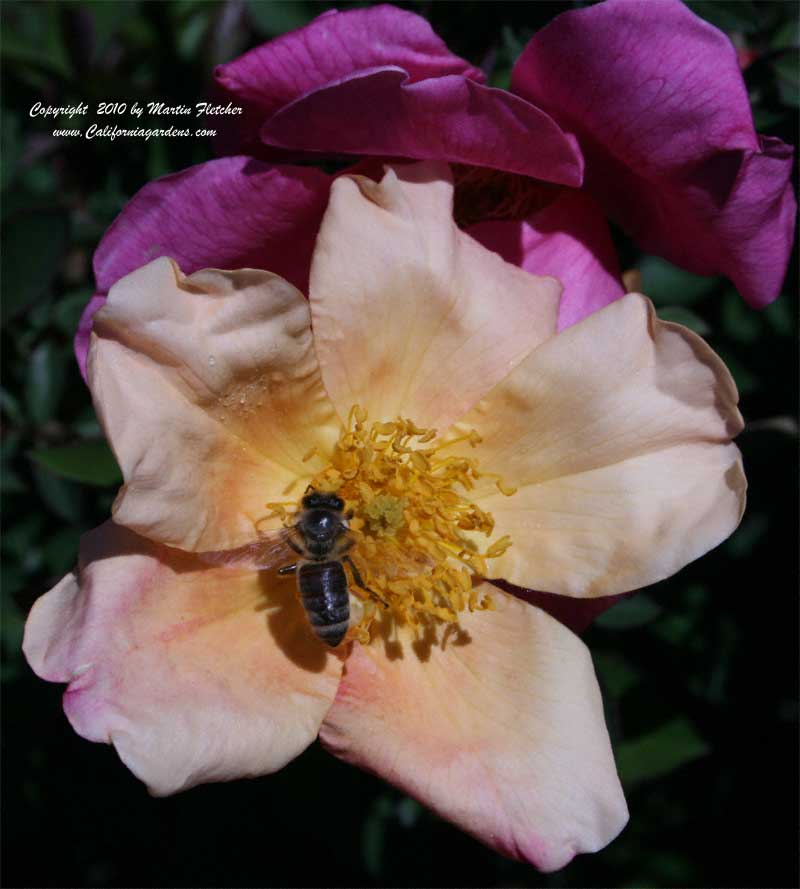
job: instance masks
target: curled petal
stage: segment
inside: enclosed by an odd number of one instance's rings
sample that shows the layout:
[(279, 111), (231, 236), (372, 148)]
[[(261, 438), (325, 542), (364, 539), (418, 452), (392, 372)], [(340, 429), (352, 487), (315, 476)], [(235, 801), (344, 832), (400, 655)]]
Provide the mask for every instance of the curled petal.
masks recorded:
[(451, 53), (423, 17), (389, 5), (379, 5), (367, 9), (329, 10), (307, 25), (256, 48), (229, 63), (218, 66), (214, 73), (216, 82), (224, 95), (233, 99), (245, 110), (242, 116), (231, 119), (233, 125), (225, 135), (223, 148), (231, 148), (231, 153), (258, 148), (258, 127), (273, 113), (298, 98), (359, 71), (387, 65), (398, 66), (407, 72), (412, 82), (455, 74), (480, 82), (484, 80), (483, 72)]
[(125, 481), (114, 505), (114, 520), (150, 538), (185, 550), (226, 550), (253, 540), (270, 525), (263, 521), (269, 501), (281, 500), (308, 469), (302, 458), (315, 446), (329, 448), (338, 433), (333, 411), (322, 386), (312, 341), (308, 303), (297, 290), (279, 277), (255, 269), (230, 272), (203, 270), (186, 278), (172, 261), (160, 258), (123, 279), (112, 288), (106, 306), (95, 315), (93, 341), (89, 357), (89, 381), (100, 421), (120, 464)]
[(627, 822), (627, 809), (619, 783), (604, 721), (602, 703), (589, 652), (576, 636), (540, 610), (494, 589), (491, 593), (497, 610), (462, 614), (459, 626), (446, 643), (434, 644), (425, 635), (415, 643), (410, 632), (400, 631), (399, 640), (375, 641), (370, 647), (353, 646), (335, 702), (319, 734), (325, 746), (340, 758), (380, 775), (497, 851), (551, 872), (567, 864), (576, 853), (596, 851), (612, 840)]
[(564, 190), (553, 202), (524, 221), (490, 221), (478, 223), (469, 228), (469, 234), (486, 247), (496, 252), (509, 262), (535, 275), (547, 275), (557, 278), (564, 287), (559, 306), (558, 329), (562, 330), (624, 295), (616, 254), (605, 218), (596, 202), (583, 192)]
[(565, 134), (546, 112), (503, 90), (490, 88), (455, 74), (412, 83), (407, 72), (395, 66), (358, 73), (309, 93), (272, 115), (261, 128), (262, 141), (277, 147), (361, 155), (405, 157), (421, 160), (441, 160), (500, 169), (566, 185), (580, 186), (583, 174), (583, 159), (574, 139)]
[(103, 238), (94, 256), (94, 268), (98, 289), (104, 293), (119, 279), (160, 256), (171, 256), (187, 274), (203, 268), (261, 268), (282, 276), (303, 291), (307, 290), (308, 270), (315, 237), (328, 198), (329, 176), (311, 168), (272, 166), (247, 157), (232, 157), (210, 161), (150, 182), (129, 201)]
[(86, 366), (94, 315), (106, 302), (106, 296), (102, 294), (94, 294), (88, 302), (81, 315), (74, 341), (74, 354), (85, 382), (87, 378)]
[(401, 413), (423, 424), (444, 427), (461, 415), (533, 348), (554, 333), (560, 285), (554, 279), (534, 277), (510, 265), (457, 229), (452, 218), (452, 182), (446, 165), (429, 163), (390, 168), (380, 184), (362, 177), (342, 177), (335, 181), (313, 259), (310, 294), (316, 346), (326, 388), (341, 416), (346, 417), (352, 403), (367, 407), (372, 418), (392, 418)]
[(562, 127), (577, 136), (586, 157), (586, 185), (614, 218), (648, 250), (696, 273), (728, 275), (751, 305), (762, 307), (778, 296), (792, 245), (796, 203), (789, 180), (793, 150), (776, 139), (759, 139), (754, 130), (749, 102), (732, 44), (724, 34), (695, 15), (679, 0), (613, 0), (561, 15), (532, 39), (516, 64), (511, 84), (515, 92), (547, 110)]
[(539, 347), (464, 418), (464, 424), (477, 429), (483, 437), (480, 466), (501, 473), (506, 483), (520, 489), (509, 498), (484, 485), (475, 498), (495, 516), (497, 534), (511, 534), (514, 545), (491, 565), (497, 577), (548, 592), (579, 596), (608, 596), (664, 579), (726, 538), (738, 525), (744, 506), (745, 483), (738, 450), (728, 441), (742, 429), (735, 385), (723, 363), (701, 339), (684, 327), (658, 321), (648, 300), (630, 293)]
[(275, 167), (244, 156), (210, 161), (148, 183), (128, 202), (100, 242), (93, 261), (98, 292), (86, 306), (75, 341), (75, 353), (84, 378), (92, 316), (114, 282), (160, 256), (171, 256), (187, 274), (203, 268), (262, 268), (283, 276), (301, 290), (307, 291), (310, 260), (316, 235), (327, 200), (330, 177), (312, 168)]
[(336, 692), (341, 665), (314, 640), (291, 585), (271, 574), (210, 568), (194, 556), (154, 544), (109, 522), (83, 539), (79, 575), (69, 575), (34, 605), (25, 629), (24, 652), (35, 673), (50, 681), (70, 683), (64, 697), (64, 709), (76, 732), (90, 740), (114, 744), (122, 760), (157, 796), (173, 793), (197, 784), (275, 772), (298, 754), (314, 739)]

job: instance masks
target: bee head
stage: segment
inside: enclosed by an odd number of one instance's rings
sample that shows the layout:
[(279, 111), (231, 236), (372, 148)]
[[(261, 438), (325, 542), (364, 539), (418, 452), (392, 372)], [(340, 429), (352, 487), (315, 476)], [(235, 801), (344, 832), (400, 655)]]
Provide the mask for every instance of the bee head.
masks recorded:
[(334, 511), (341, 512), (344, 508), (344, 501), (336, 494), (332, 492), (328, 492), (309, 490), (302, 499), (302, 507), (305, 509), (329, 509)]

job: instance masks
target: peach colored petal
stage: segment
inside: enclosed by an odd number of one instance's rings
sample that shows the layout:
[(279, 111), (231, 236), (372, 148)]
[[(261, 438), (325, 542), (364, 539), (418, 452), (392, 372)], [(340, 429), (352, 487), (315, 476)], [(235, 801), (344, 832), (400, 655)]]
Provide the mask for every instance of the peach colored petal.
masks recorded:
[(354, 402), (367, 408), (372, 419), (409, 416), (419, 423), (445, 428), (510, 371), (531, 349), (555, 333), (560, 284), (553, 279), (532, 276), (507, 263), (456, 228), (452, 216), (452, 178), (446, 164), (427, 162), (388, 169), (380, 185), (364, 177), (340, 177), (334, 183), (312, 263), (310, 294), (316, 346), (325, 385), (343, 419)]
[(335, 702), (322, 725), (321, 740), (336, 756), (382, 776), (500, 853), (528, 861), (547, 872), (565, 866), (577, 853), (596, 851), (611, 841), (627, 823), (627, 812), (604, 721), (602, 702), (588, 650), (576, 636), (542, 611), (493, 589), (496, 611), (463, 614), (459, 629), (443, 647), (422, 641), (412, 644), (408, 632), (401, 634), (402, 643), (378, 641), (366, 648), (354, 644)]
[(481, 506), (494, 514), (497, 535), (511, 535), (513, 544), (504, 555), (490, 563), (492, 575), (519, 585), (577, 597), (603, 597), (636, 589), (665, 579), (725, 540), (739, 524), (745, 505), (746, 482), (737, 446), (697, 442), (671, 447), (627, 459), (615, 464), (522, 487), (511, 499), (499, 494), (481, 500)]
[(300, 753), (314, 738), (336, 692), (342, 664), (313, 638), (291, 583), (266, 573), (209, 567), (196, 557), (153, 543), (109, 522), (84, 537), (79, 578), (71, 574), (35, 603), (26, 625), (24, 651), (34, 671), (46, 680), (71, 683), (64, 696), (65, 711), (77, 733), (91, 740), (114, 744), (122, 760), (157, 795), (167, 795), (197, 784), (274, 772)]
[(322, 385), (313, 348), (308, 304), (294, 286), (267, 272), (246, 269), (233, 272), (203, 270), (185, 278), (173, 262), (162, 257), (122, 279), (111, 289), (107, 305), (95, 315), (89, 362), (89, 380), (98, 414), (126, 479), (114, 506), (115, 520), (152, 539), (188, 550), (217, 550), (234, 548), (256, 538), (255, 524), (266, 515), (266, 502), (284, 499), (286, 489), (310, 471), (302, 459), (312, 446), (330, 447), (339, 427)]
[(509, 498), (484, 484), (475, 498), (496, 517), (496, 533), (512, 535), (513, 547), (492, 564), (492, 575), (549, 592), (580, 596), (604, 596), (622, 592), (663, 579), (718, 544), (736, 528), (743, 510), (746, 485), (738, 450), (728, 442), (743, 427), (735, 385), (723, 363), (701, 339), (684, 327), (658, 321), (648, 300), (631, 293), (537, 348), (462, 421), (482, 433), (485, 443), (478, 449), (482, 468), (501, 473), (506, 483), (521, 489)]

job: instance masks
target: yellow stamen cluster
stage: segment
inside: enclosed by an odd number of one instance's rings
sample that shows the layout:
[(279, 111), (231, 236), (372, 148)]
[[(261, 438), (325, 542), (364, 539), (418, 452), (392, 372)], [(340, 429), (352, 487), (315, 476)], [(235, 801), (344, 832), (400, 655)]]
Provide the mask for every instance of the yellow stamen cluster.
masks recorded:
[[(482, 477), (475, 459), (442, 453), (463, 441), (474, 448), (481, 440), (473, 430), (457, 438), (437, 439), (436, 429), (421, 428), (409, 419), (368, 423), (366, 410), (354, 405), (327, 466), (312, 477), (308, 488), (338, 493), (352, 517), (349, 524), (356, 544), (350, 552), (366, 588), (359, 587), (351, 576), (350, 590), (364, 602), (364, 617), (352, 635), (367, 642), (369, 626), (378, 611), (388, 609), (413, 627), (433, 617), (452, 624), (460, 611), (492, 608), (491, 600), (473, 589), (473, 577), (487, 577), (487, 560), (500, 556), (512, 543), (506, 536), (482, 550), (470, 534), (492, 535), (495, 520), (465, 496)], [(515, 493), (495, 475), (497, 487), (505, 494)], [(288, 524), (294, 520), (279, 509)]]

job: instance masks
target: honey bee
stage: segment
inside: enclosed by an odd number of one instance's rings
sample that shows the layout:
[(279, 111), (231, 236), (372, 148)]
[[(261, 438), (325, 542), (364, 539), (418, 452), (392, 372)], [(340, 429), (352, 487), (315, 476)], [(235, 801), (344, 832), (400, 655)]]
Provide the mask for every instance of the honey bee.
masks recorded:
[(349, 626), (350, 612), (348, 579), (342, 564), (347, 563), (358, 586), (367, 589), (356, 566), (348, 554), (355, 542), (348, 532), (348, 516), (344, 514), (344, 502), (337, 494), (310, 490), (302, 499), (300, 517), (289, 533), (287, 543), (302, 557), (294, 563), (278, 569), (278, 575), (296, 574), (299, 595), (315, 635), (328, 646), (335, 647), (343, 640)]
[(349, 531), (349, 514), (345, 515), (343, 500), (336, 494), (309, 489), (302, 499), (299, 517), (293, 526), (272, 539), (266, 538), (235, 553), (207, 554), (207, 560), (228, 565), (251, 564), (255, 555), (255, 567), (261, 569), (272, 567), (289, 546), (299, 557), (294, 563), (278, 568), (279, 576), (295, 574), (299, 596), (314, 634), (329, 647), (336, 647), (344, 640), (350, 621), (349, 580), (342, 564), (349, 566), (356, 584), (363, 589), (372, 592), (364, 583), (356, 566), (348, 554), (355, 542)]

